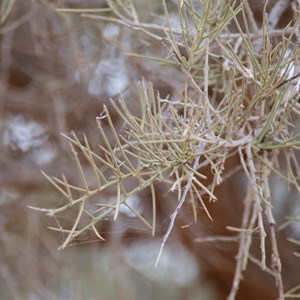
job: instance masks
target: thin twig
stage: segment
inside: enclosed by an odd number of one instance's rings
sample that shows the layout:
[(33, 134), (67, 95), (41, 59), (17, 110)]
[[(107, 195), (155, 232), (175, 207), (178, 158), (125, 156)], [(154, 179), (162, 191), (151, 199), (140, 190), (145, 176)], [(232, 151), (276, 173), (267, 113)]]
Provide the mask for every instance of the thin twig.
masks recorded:
[[(186, 199), (186, 197), (188, 193), (191, 188), (194, 177), (194, 174), (192, 173), (185, 187), (180, 200), (175, 210), (172, 214), (170, 218), (170, 223), (167, 231), (163, 238), (159, 252), (155, 265), (156, 268), (157, 266), (159, 261), (162, 254), (163, 249), (168, 238), (174, 226), (175, 220), (177, 215)], [(199, 161), (201, 156), (201, 152), (203, 151), (205, 147), (205, 143), (201, 142), (197, 145), (197, 150), (198, 156), (196, 156), (194, 161), (193, 168), (196, 171), (199, 165)]]
[(247, 229), (247, 225), (249, 221), (252, 201), (253, 197), (253, 190), (251, 186), (251, 184), (248, 184), (247, 192), (245, 197), (244, 200), (244, 208), (241, 228), (246, 230), (240, 232), (238, 253), (236, 257), (237, 262), (235, 270), (234, 277), (230, 293), (227, 299), (230, 300), (234, 300), (236, 297), (240, 282), (242, 278), (242, 274), (243, 266), (245, 259), (248, 259), (248, 257), (245, 257), (245, 253), (249, 252), (247, 250), (246, 241), (248, 233), (246, 229)]
[[(270, 228), (271, 238), (272, 257), (271, 258), (271, 267), (273, 276), (276, 278), (276, 282), (278, 289), (279, 295), (279, 299), (282, 300), (284, 299), (283, 283), (282, 279), (282, 275), (281, 273), (282, 269), (280, 257), (278, 249), (275, 227), (276, 225), (272, 210), (270, 189), (269, 185), (268, 178), (270, 172), (266, 165), (263, 165), (262, 176), (262, 180), (265, 202), (266, 200), (265, 209), (265, 213), (267, 217)], [(265, 161), (267, 158), (267, 151), (264, 151), (263, 157)]]

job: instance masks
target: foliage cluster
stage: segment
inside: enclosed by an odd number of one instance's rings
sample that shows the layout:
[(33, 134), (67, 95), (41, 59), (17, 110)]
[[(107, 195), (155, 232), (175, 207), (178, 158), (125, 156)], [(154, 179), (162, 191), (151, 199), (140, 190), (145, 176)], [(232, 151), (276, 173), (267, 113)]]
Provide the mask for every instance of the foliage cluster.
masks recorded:
[[(177, 215), (186, 201), (192, 204), (195, 221), (199, 207), (204, 210), (208, 218), (213, 219), (207, 207), (207, 201), (216, 201), (215, 188), (236, 171), (242, 169), (248, 182), (240, 228), (227, 228), (239, 234), (239, 248), (233, 285), (228, 299), (235, 299), (243, 271), (247, 268), (253, 235), (258, 233), (260, 238), (260, 267), (274, 276), (278, 287), (279, 298), (292, 297), (292, 293), (284, 294), (281, 272), (281, 265), (276, 236), (275, 221), (269, 183), (271, 174), (277, 175), (299, 192), (300, 167), (297, 159), (300, 143), (297, 131), (300, 112), (299, 89), (299, 7), (294, 6), (296, 17), (283, 29), (276, 28), (281, 12), (280, 0), (268, 14), (265, 5), (262, 22), (259, 26), (247, 1), (242, 2), (218, 0), (197, 1), (185, 0), (167, 2), (163, 0), (160, 7), (165, 19), (159, 24), (153, 20), (142, 21), (139, 4), (130, 1), (108, 0), (108, 9), (87, 10), (77, 9), (59, 9), (60, 13), (81, 13), (81, 17), (103, 22), (113, 22), (140, 32), (150, 40), (161, 45), (165, 57), (156, 57), (138, 53), (127, 54), (132, 57), (159, 62), (162, 68), (167, 65), (180, 71), (186, 80), (185, 87), (178, 98), (161, 97), (151, 84), (143, 81), (138, 86), (138, 96), (139, 113), (133, 114), (122, 97), (117, 101), (112, 99), (111, 104), (125, 124), (118, 133), (109, 110), (105, 105), (103, 112), (96, 120), (103, 143), (98, 150), (91, 149), (88, 138), (80, 139), (75, 133), (65, 136), (69, 143), (82, 181), (82, 186), (73, 186), (63, 174), (62, 179), (46, 176), (54, 186), (67, 200), (62, 206), (51, 209), (38, 209), (52, 216), (76, 209), (77, 215), (71, 228), (51, 228), (68, 235), (60, 249), (64, 249), (70, 242), (88, 230), (93, 230), (100, 240), (104, 240), (96, 228), (96, 224), (107, 218), (118, 219), (121, 204), (127, 206), (155, 235), (156, 215), (156, 198), (155, 185), (160, 182), (170, 183), (170, 191), (177, 191), (176, 209), (170, 213), (170, 224), (163, 239), (157, 263), (175, 223)], [(150, 221), (135, 209), (126, 199), (147, 188), (152, 192), (152, 217)], [(225, 163), (231, 156), (239, 156), (240, 165), (231, 172), (224, 172)], [(81, 165), (82, 158), (89, 163), (94, 177), (93, 184), (89, 181)], [(266, 236), (271, 236), (271, 267), (267, 267)], [(114, 194), (114, 198), (100, 197), (104, 191)], [(203, 171), (208, 168), (213, 176), (208, 178)]]

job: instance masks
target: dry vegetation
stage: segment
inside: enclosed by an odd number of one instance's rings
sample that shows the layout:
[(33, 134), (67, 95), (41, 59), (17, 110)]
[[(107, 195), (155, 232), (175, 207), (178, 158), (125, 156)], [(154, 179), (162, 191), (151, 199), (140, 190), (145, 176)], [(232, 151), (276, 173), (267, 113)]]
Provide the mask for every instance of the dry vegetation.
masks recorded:
[[(112, 245), (119, 246), (139, 239), (159, 237), (161, 243), (156, 262), (157, 266), (172, 236), (191, 253), (207, 275), (216, 285), (220, 298), (237, 299), (290, 299), (299, 297), (299, 279), (296, 273), (299, 268), (299, 213), (300, 169), (299, 162), (300, 68), (299, 1), (270, 1), (265, 4), (255, 1), (145, 1), (145, 7), (138, 1), (107, 1), (98, 9), (81, 8), (71, 2), (68, 7), (44, 0), (29, 7), (20, 3), (3, 5), (1, 22), (2, 62), (1, 96), (11, 100), (2, 102), (3, 134), (13, 118), (22, 114), (23, 125), (31, 118), (48, 129), (36, 129), (32, 139), (43, 153), (47, 147), (57, 150), (46, 173), (63, 172), (62, 177), (45, 176), (60, 194), (59, 202), (28, 205), (54, 218), (55, 226), (48, 226), (65, 238), (58, 249), (63, 249), (82, 238), (97, 237), (101, 242), (112, 239), (110, 232), (117, 226), (123, 230)], [(16, 137), (4, 144), (3, 187), (36, 191), (42, 180), (30, 171), (32, 162), (38, 164), (30, 146), (22, 148)], [(24, 173), (12, 180), (6, 172), (19, 161)], [(31, 28), (30, 34), (21, 31), (24, 23)], [(125, 220), (124, 208), (132, 220)], [(131, 231), (127, 233), (128, 223), (134, 224)], [(135, 197), (140, 201), (139, 205), (131, 200)], [(102, 44), (96, 38), (100, 31)], [(61, 164), (69, 166), (59, 171)], [(71, 152), (73, 159), (65, 159)]]

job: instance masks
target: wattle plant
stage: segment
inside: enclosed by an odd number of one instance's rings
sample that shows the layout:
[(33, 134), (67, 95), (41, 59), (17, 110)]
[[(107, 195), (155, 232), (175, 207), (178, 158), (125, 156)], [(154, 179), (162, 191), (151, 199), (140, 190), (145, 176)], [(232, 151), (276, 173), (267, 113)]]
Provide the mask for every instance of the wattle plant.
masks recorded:
[[(123, 128), (117, 132), (108, 107), (104, 106), (102, 114), (97, 119), (99, 133), (103, 142), (98, 150), (92, 149), (86, 136), (80, 140), (76, 134), (64, 135), (70, 144), (82, 183), (81, 187), (72, 185), (64, 175), (61, 179), (44, 175), (64, 197), (67, 201), (58, 207), (50, 209), (35, 208), (53, 216), (76, 210), (77, 215), (71, 228), (50, 228), (67, 235), (60, 249), (64, 249), (70, 242), (88, 230), (93, 230), (100, 240), (104, 240), (96, 227), (97, 223), (107, 218), (117, 221), (121, 205), (126, 205), (155, 236), (157, 198), (154, 185), (163, 182), (169, 183), (170, 191), (176, 191), (176, 209), (170, 212), (170, 221), (162, 241), (156, 265), (175, 224), (177, 215), (185, 202), (191, 202), (195, 221), (197, 221), (197, 210), (204, 209), (208, 218), (213, 220), (206, 203), (217, 200), (214, 189), (237, 170), (223, 172), (225, 163), (231, 156), (238, 156), (240, 161), (237, 171), (242, 169), (248, 182), (240, 228), (230, 228), (239, 233), (239, 248), (233, 285), (228, 299), (235, 299), (243, 271), (247, 266), (253, 235), (259, 232), (260, 246), (260, 265), (262, 269), (270, 271), (276, 280), (280, 300), (284, 298), (280, 259), (276, 237), (275, 221), (269, 183), (271, 176), (278, 176), (299, 190), (300, 170), (296, 155), (300, 145), (298, 129), (299, 105), (299, 58), (298, 37), (299, 17), (291, 24), (280, 31), (275, 28), (277, 23), (268, 19), (268, 14), (264, 11), (261, 29), (257, 25), (247, 1), (239, 3), (235, 1), (212, 0), (202, 1), (196, 6), (193, 1), (178, 1), (178, 5), (162, 2), (161, 6), (164, 12), (165, 22), (161, 25), (154, 24), (151, 20), (146, 23), (140, 21), (139, 12), (132, 1), (108, 1), (110, 17), (103, 11), (101, 15), (81, 14), (85, 18), (118, 23), (139, 31), (160, 45), (166, 57), (156, 57), (131, 52), (129, 56), (147, 60), (154, 60), (163, 66), (174, 67), (185, 79), (185, 87), (177, 98), (161, 97), (151, 84), (143, 81), (139, 85), (138, 101), (139, 113), (133, 113), (121, 95), (119, 101), (111, 100), (113, 109), (123, 121)], [(145, 189), (150, 189), (152, 196), (152, 219), (147, 219), (126, 200)], [(267, 267), (266, 240), (269, 235), (271, 242), (271, 269)], [(82, 159), (87, 161), (94, 180), (87, 179), (86, 170), (82, 165)], [(208, 179), (202, 170), (209, 168), (213, 177)], [(100, 195), (104, 193), (115, 194), (113, 198)], [(178, 26), (174, 27), (174, 18)]]

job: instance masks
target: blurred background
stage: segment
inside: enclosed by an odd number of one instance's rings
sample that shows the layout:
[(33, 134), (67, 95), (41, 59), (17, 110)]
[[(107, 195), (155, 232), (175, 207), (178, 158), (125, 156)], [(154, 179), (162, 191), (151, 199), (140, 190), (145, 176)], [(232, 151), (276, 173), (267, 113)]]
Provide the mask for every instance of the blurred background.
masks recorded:
[[(165, 57), (169, 54), (157, 43), (141, 33), (113, 23), (82, 18), (77, 14), (63, 14), (53, 10), (60, 7), (79, 8), (106, 8), (106, 2), (100, 0), (80, 1), (76, 0), (58, 1), (2, 0), (0, 26), (0, 234), (0, 299), (140, 299), (225, 299), (231, 287), (237, 246), (235, 236), (225, 241), (205, 241), (200, 239), (209, 236), (231, 234), (224, 228), (228, 225), (239, 227), (246, 181), (239, 171), (227, 180), (216, 192), (221, 201), (208, 205), (215, 222), (206, 221), (205, 212), (199, 211), (200, 223), (194, 224), (192, 210), (188, 204), (179, 215), (176, 226), (166, 246), (158, 267), (154, 268), (162, 237), (169, 223), (169, 217), (175, 206), (174, 200), (175, 194), (167, 193), (164, 185), (156, 186), (159, 197), (157, 236), (153, 239), (149, 230), (143, 227), (125, 207), (121, 209), (121, 215), (117, 222), (105, 221), (99, 225), (99, 231), (106, 241), (101, 241), (91, 232), (81, 237), (62, 251), (56, 250), (66, 238), (60, 233), (51, 231), (46, 227), (71, 226), (72, 214), (49, 218), (44, 214), (31, 210), (26, 206), (57, 207), (63, 201), (62, 197), (41, 174), (40, 169), (49, 175), (60, 176), (63, 172), (71, 183), (79, 182), (68, 143), (61, 133), (69, 134), (72, 130), (80, 137), (87, 136), (92, 148), (96, 149), (100, 141), (95, 118), (101, 114), (104, 103), (110, 108), (110, 98), (117, 99), (121, 92), (132, 110), (136, 110), (137, 82), (143, 78), (152, 83), (163, 99), (168, 95), (175, 100), (186, 83), (181, 73), (174, 67), (163, 67), (152, 61), (131, 57), (128, 53)], [(276, 299), (276, 288), (272, 276), (261, 271), (253, 263), (246, 273), (238, 299)], [(279, 240), (283, 242), (280, 250), (283, 258), (285, 285), (290, 289), (299, 283), (299, 261), (291, 253), (296, 249), (294, 245), (285, 241), (287, 236), (300, 237), (299, 226), (294, 225), (279, 233)], [(276, 212), (279, 220), (300, 209), (297, 195), (293, 189), (286, 189), (281, 181), (274, 178), (273, 193), (276, 199), (286, 201)], [(164, 22), (161, 1), (146, 1), (136, 2), (141, 18), (146, 22), (150, 15), (156, 24)], [(150, 191), (146, 191), (131, 200), (141, 212), (149, 207), (142, 203), (151, 203)], [(234, 158), (228, 161), (227, 169), (232, 170), (238, 163)], [(122, 122), (113, 114), (115, 127), (122, 127)]]

